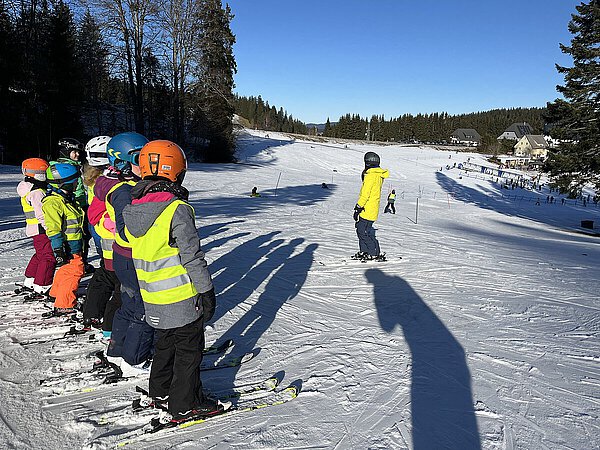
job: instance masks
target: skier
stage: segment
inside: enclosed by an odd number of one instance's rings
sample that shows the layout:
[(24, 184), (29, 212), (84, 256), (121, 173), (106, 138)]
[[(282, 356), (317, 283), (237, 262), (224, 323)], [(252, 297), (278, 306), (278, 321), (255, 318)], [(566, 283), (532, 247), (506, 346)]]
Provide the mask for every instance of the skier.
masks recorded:
[(21, 203), (26, 221), (26, 235), (32, 238), (35, 251), (25, 271), (24, 289), (32, 291), (41, 298), (46, 295), (51, 287), (56, 263), (50, 241), (46, 233), (46, 228), (42, 206), (42, 201), (46, 194), (47, 187), (46, 178), (46, 170), (49, 166), (48, 162), (39, 158), (30, 158), (23, 161), (22, 166), (22, 172), (25, 177), (17, 186), (17, 192), (21, 198)]
[[(87, 192), (87, 204), (91, 206), (94, 196), (93, 191), (95, 183), (98, 177), (102, 175), (109, 164), (106, 151), (106, 145), (111, 138), (108, 136), (98, 136), (93, 138), (86, 144), (85, 149), (87, 164), (84, 168), (83, 179)], [(101, 238), (93, 226), (87, 219), (88, 229), (93, 239), (98, 255), (102, 256)]]
[(42, 202), (42, 210), (44, 214), (47, 235), (51, 243), (58, 269), (49, 293), (50, 297), (55, 299), (53, 312), (49, 315), (60, 315), (72, 312), (76, 304), (78, 284), (84, 272), (84, 266), (82, 256), (83, 247), (82, 243), (83, 235), (82, 230), (84, 213), (75, 200), (73, 194), (74, 189), (80, 177), (78, 169), (74, 165), (58, 163), (46, 169), (46, 175), (49, 188)]
[[(140, 134), (132, 132), (118, 134), (105, 144), (109, 169), (97, 179), (94, 188), (94, 195), (88, 213), (89, 219), (100, 236), (102, 244), (102, 265), (94, 274), (87, 289), (87, 297), (84, 309), (84, 325), (98, 326), (101, 322), (104, 337), (108, 338), (112, 335), (114, 316), (122, 303), (122, 296), (120, 280), (114, 270), (114, 254), (113, 247), (115, 235), (115, 221), (108, 211), (106, 200), (110, 192), (124, 181), (131, 178), (131, 161), (134, 156), (148, 140)], [(131, 135), (137, 143), (131, 144)]]
[(204, 341), (204, 324), (213, 317), (216, 301), (214, 289), (195, 226), (195, 212), (187, 201), (189, 192), (182, 185), (187, 168), (186, 156), (176, 143), (164, 140), (157, 140), (146, 144), (139, 155), (139, 162), (142, 179), (132, 190), (132, 204), (125, 207), (123, 213), (126, 229), (126, 235), (132, 247), (132, 255), (144, 303), (147, 322), (156, 329), (157, 338), (149, 383), (149, 394), (156, 402), (168, 400), (168, 419), (172, 425), (194, 418), (216, 415), (225, 411), (226, 405), (203, 395), (200, 371)]
[[(80, 159), (80, 153), (84, 148), (83, 144), (76, 139), (72, 138), (63, 138), (58, 141), (59, 157), (56, 161), (50, 161), (51, 166), (57, 163), (61, 163), (73, 165), (78, 169), (80, 175), (73, 190), (74, 199), (82, 210), (86, 212), (88, 205), (86, 191), (82, 176), (82, 165)], [(89, 242), (92, 236), (89, 230), (86, 213), (84, 214), (83, 243), (83, 251), (82, 256), (86, 273), (92, 273), (96, 269), (92, 265), (87, 263), (87, 259), (89, 248)]]
[(385, 213), (391, 212), (393, 214), (397, 213), (396, 212), (395, 207), (395, 201), (396, 197), (395, 190), (392, 190), (390, 194), (388, 195), (387, 202), (388, 202), (384, 210), (384, 214)]
[(250, 196), (253, 197), (261, 197), (261, 194), (257, 192), (257, 188), (256, 186), (252, 188)]
[(109, 361), (120, 368), (121, 376), (126, 377), (148, 372), (153, 352), (154, 330), (145, 320), (145, 311), (133, 262), (131, 246), (125, 234), (125, 226), (123, 218), (123, 209), (131, 203), (131, 191), (139, 179), (140, 171), (138, 163), (139, 150), (149, 141), (140, 134), (130, 132), (117, 135), (108, 143), (111, 154), (127, 155), (128, 165), (120, 164), (121, 181), (111, 188), (106, 195), (106, 207), (111, 221), (115, 223), (115, 230), (113, 246), (113, 263), (116, 274), (121, 284), (121, 305), (114, 315), (111, 337), (107, 351), (107, 356)]
[(385, 254), (381, 254), (379, 244), (375, 236), (375, 231), (373, 228), (373, 224), (378, 218), (381, 194), (381, 190), (383, 182), (389, 175), (389, 170), (380, 168), (380, 158), (375, 152), (367, 152), (364, 156), (365, 169), (363, 171), (361, 176), (363, 181), (358, 200), (354, 210), (355, 227), (359, 241), (359, 252), (351, 257), (363, 261), (372, 260), (385, 261)]

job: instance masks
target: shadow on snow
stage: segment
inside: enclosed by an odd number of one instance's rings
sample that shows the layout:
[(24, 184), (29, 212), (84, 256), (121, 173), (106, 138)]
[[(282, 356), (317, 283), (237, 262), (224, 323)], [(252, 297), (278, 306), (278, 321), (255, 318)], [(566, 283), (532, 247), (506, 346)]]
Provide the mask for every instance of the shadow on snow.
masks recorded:
[(367, 279), (373, 286), (375, 303), (381, 328), (388, 333), (394, 332), (396, 325), (400, 326), (411, 352), (412, 362), (411, 387), (411, 402), (413, 449), (420, 450), (439, 448), (472, 449), (481, 449), (480, 442), (473, 404), (470, 372), (467, 366), (464, 349), (442, 322), (405, 280), (400, 277), (387, 275), (379, 269), (369, 269), (364, 273)]

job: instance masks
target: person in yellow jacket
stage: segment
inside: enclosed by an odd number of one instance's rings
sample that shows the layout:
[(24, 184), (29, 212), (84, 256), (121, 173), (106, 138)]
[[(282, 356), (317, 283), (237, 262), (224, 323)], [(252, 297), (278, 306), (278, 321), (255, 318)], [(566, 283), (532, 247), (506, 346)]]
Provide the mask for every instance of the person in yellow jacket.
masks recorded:
[(380, 158), (375, 152), (367, 152), (364, 157), (365, 167), (362, 173), (362, 178), (363, 182), (357, 203), (354, 209), (354, 214), (355, 226), (359, 242), (359, 252), (352, 256), (351, 258), (363, 261), (372, 260), (385, 261), (385, 254), (381, 253), (379, 244), (375, 236), (375, 231), (373, 228), (373, 224), (378, 218), (383, 181), (389, 176), (389, 170), (380, 168)]
[(83, 228), (84, 212), (76, 201), (73, 194), (75, 184), (79, 179), (79, 171), (74, 165), (59, 163), (47, 168), (46, 175), (49, 188), (48, 193), (41, 203), (45, 219), (46, 233), (50, 241), (58, 269), (48, 296), (55, 299), (54, 310), (47, 316), (65, 314), (73, 311), (77, 298), (77, 289), (84, 272), (84, 265), (82, 257), (83, 247)]

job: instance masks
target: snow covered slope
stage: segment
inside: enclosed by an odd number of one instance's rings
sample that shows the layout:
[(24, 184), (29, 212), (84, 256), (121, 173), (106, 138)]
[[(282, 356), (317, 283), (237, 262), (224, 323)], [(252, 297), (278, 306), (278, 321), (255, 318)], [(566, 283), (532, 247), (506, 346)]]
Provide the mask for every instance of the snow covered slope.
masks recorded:
[[(580, 232), (580, 220), (600, 221), (600, 210), (592, 205), (546, 204), (547, 191), (504, 190), (491, 178), (444, 167), (465, 161), (484, 161), (480, 155), (414, 148), (292, 141), (282, 134), (246, 131), (239, 136), (239, 164), (221, 165), (192, 164), (184, 184), (188, 187), (219, 298), (214, 323), (207, 331), (208, 343), (234, 338), (236, 355), (260, 347), (259, 356), (242, 367), (204, 373), (204, 387), (215, 392), (282, 372), (285, 384), (301, 385), (300, 396), (292, 403), (197, 426), (142, 445), (138, 448), (191, 448), (466, 449), (600, 448), (600, 366), (600, 238)], [(82, 339), (23, 346), (16, 341), (56, 332), (39, 324), (40, 305), (22, 303), (7, 294), (20, 279), (33, 248), (23, 231), (24, 222), (15, 190), (20, 174), (16, 168), (1, 167), (0, 184), (0, 292), (0, 447), (6, 448), (80, 448), (93, 441), (98, 449), (116, 444), (118, 426), (97, 426), (89, 419), (136, 397), (133, 383), (44, 399), (49, 393), (40, 389), (39, 380), (60, 368), (83, 365), (86, 353), (102, 345)], [(384, 197), (393, 187), (398, 195), (396, 215), (381, 214), (374, 227), (388, 262), (364, 264), (347, 259), (358, 250), (352, 214), (360, 186), (363, 153), (375, 150), (391, 173), (383, 188)], [(253, 185), (263, 197), (248, 197)]]

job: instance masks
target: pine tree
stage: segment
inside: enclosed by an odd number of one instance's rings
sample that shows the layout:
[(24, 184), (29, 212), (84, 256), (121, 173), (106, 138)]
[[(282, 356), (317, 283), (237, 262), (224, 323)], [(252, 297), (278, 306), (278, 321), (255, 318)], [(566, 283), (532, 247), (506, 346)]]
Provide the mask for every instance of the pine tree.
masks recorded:
[(565, 84), (556, 88), (565, 97), (548, 104), (547, 120), (553, 125), (552, 136), (571, 141), (562, 144), (557, 151), (551, 154), (545, 166), (556, 184), (566, 192), (577, 195), (585, 184), (592, 183), (595, 187), (596, 191), (600, 193), (600, 0), (593, 0), (576, 6), (577, 14), (573, 14), (569, 26), (569, 30), (573, 36), (570, 46), (560, 45), (562, 52), (570, 55), (573, 59), (573, 67), (556, 66), (559, 73), (564, 74)]
[(233, 53), (235, 37), (230, 28), (230, 22), (234, 18), (228, 5), (223, 8), (220, 0), (202, 0), (200, 11), (200, 35), (198, 41), (198, 82), (196, 90), (196, 96), (200, 102), (196, 107), (196, 127), (207, 141), (207, 146), (204, 159), (209, 162), (228, 162), (234, 159), (234, 142), (232, 118), (235, 111), (233, 92), (234, 83), (233, 76), (238, 71)]

